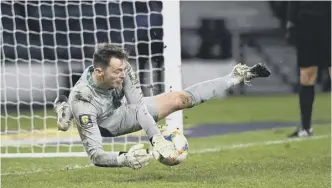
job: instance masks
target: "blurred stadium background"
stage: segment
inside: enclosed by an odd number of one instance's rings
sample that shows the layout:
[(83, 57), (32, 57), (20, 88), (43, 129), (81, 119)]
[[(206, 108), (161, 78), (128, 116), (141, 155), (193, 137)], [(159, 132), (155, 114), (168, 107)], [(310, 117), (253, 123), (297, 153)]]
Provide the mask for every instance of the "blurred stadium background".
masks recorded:
[[(31, 138), (31, 130), (55, 129), (55, 121), (51, 103), (58, 94), (67, 94), (85, 68), (91, 63), (94, 46), (97, 42), (112, 42), (121, 44), (129, 50), (132, 65), (138, 70), (140, 82), (145, 95), (155, 95), (164, 91), (164, 58), (163, 54), (167, 41), (163, 41), (163, 4), (159, 1), (142, 1), (133, 3), (132, 1), (79, 1), (1, 1), (1, 131), (2, 143), (17, 138), (22, 139), (16, 132), (22, 133), (23, 138)], [(238, 62), (253, 65), (258, 62), (266, 63), (272, 70), (271, 78), (255, 80), (250, 87), (241, 85), (228, 91), (224, 100), (216, 100), (184, 112), (185, 130), (198, 125), (210, 126), (209, 123), (235, 125), (243, 122), (247, 127), (258, 122), (274, 122), (275, 126), (265, 128), (266, 132), (253, 132), (221, 137), (193, 138), (188, 141), (195, 151), (222, 145), (253, 143), (285, 138), (286, 134), (299, 124), (299, 117), (297, 97), (298, 71), (296, 64), (296, 53), (294, 47), (288, 44), (285, 38), (285, 2), (279, 1), (270, 2), (266, 1), (180, 1), (180, 10), (182, 77), (182, 84), (184, 88), (201, 81), (225, 75)], [(170, 172), (164, 167), (150, 167), (141, 173), (128, 171), (122, 173), (114, 169), (112, 173), (121, 173), (105, 182), (94, 175), (89, 177), (92, 182), (97, 179), (102, 187), (116, 182), (120, 187), (124, 181), (129, 186), (148, 186), (157, 187), (170, 186), (190, 186), (199, 185), (209, 187), (217, 187), (223, 183), (238, 187), (249, 185), (256, 187), (278, 187), (276, 182), (282, 181), (281, 187), (296, 187), (301, 184), (310, 187), (325, 187), (330, 184), (330, 143), (326, 140), (317, 140), (309, 144), (285, 145), (266, 148), (259, 147), (252, 149), (239, 151), (244, 157), (240, 159), (236, 151), (228, 151), (216, 158), (211, 154), (196, 154), (180, 167), (175, 168)], [(3, 185), (7, 187), (23, 187), (18, 182), (22, 177), (28, 180), (27, 187), (37, 187), (41, 182), (48, 183), (50, 187), (57, 187), (56, 183), (50, 183), (47, 173), (51, 173), (60, 178), (66, 175), (73, 181), (59, 183), (64, 187), (78, 185), (74, 174), (97, 173), (107, 180), (109, 171), (97, 169), (91, 172), (81, 168), (88, 163), (88, 159), (2, 159)], [(327, 94), (318, 94), (314, 110), (314, 121), (322, 121), (316, 132), (318, 136), (330, 134), (331, 102), (329, 93), (331, 84), (327, 72), (320, 70), (317, 88), (318, 93), (327, 92)], [(46, 146), (27, 148), (2, 146), (1, 153), (32, 152), (47, 152)], [(206, 157), (212, 160), (205, 169), (218, 175), (210, 177), (204, 175), (204, 168), (196, 165), (204, 165)], [(292, 129), (275, 130), (281, 122), (288, 122)], [(232, 179), (241, 170), (244, 177), (249, 176), (247, 180), (239, 178), (239, 184)], [(229, 167), (224, 171), (214, 167), (217, 163)], [(183, 183), (175, 177), (170, 177), (173, 172), (187, 181)], [(134, 177), (128, 182), (124, 180), (127, 172)], [(57, 152), (67, 149), (58, 147), (48, 151)], [(82, 184), (81, 187), (95, 187), (98, 183), (94, 184)], [(188, 177), (186, 171), (198, 170)], [(318, 181), (308, 181), (308, 176), (312, 176)], [(64, 164), (77, 166), (65, 168)], [(48, 137), (48, 134), (42, 133), (42, 137)], [(320, 171), (311, 170), (317, 166)], [(157, 170), (161, 175), (152, 174)], [(280, 168), (273, 166), (274, 161)], [(61, 137), (57, 131), (57, 140)], [(261, 165), (255, 163), (261, 159)], [(267, 177), (272, 179), (264, 183)], [(247, 153), (256, 152), (253, 156)], [(276, 179), (266, 174), (272, 174)], [(302, 167), (297, 165), (305, 163)]]
[[(6, 81), (6, 93), (7, 101), (26, 101), (28, 104), (31, 99), (29, 92), (22, 90), (16, 91), (16, 87), (25, 88), (30, 88), (30, 82), (22, 74), (28, 75), (30, 68), (26, 65), (31, 64), (31, 81), (34, 86), (32, 93), (34, 97), (32, 101), (50, 104), (56, 95), (57, 87), (61, 89), (60, 93), (68, 93), (68, 89), (75, 83), (86, 66), (90, 65), (95, 43), (110, 40), (115, 43), (123, 43), (134, 60), (138, 59), (139, 69), (146, 70), (150, 61), (154, 69), (154, 82), (162, 81), (163, 61), (162, 20), (161, 11), (162, 7), (160, 2), (140, 3), (123, 2), (120, 7), (117, 3), (93, 3), (85, 0), (81, 7), (73, 1), (66, 6), (66, 1), (57, 1), (53, 7), (48, 3), (40, 3), (33, 1), (26, 3), (13, 3), (9, 2), (2, 2), (2, 11), (3, 46), (2, 55), (7, 74), (1, 79)], [(273, 74), (269, 80), (256, 81), (253, 87), (241, 88), (237, 91), (230, 92), (233, 94), (249, 94), (294, 93), (296, 89), (298, 75), (296, 67), (296, 54), (294, 48), (285, 41), (285, 17), (284, 7), (286, 2), (204, 2), (182, 1), (181, 6), (181, 52), (183, 67), (183, 88), (200, 81), (222, 75), (229, 71), (230, 65), (236, 62), (241, 62), (251, 65), (258, 62), (267, 63), (272, 70)], [(326, 72), (321, 72), (319, 78), (319, 89), (325, 91), (330, 90), (330, 83)], [(46, 88), (50, 88), (45, 91), (37, 74), (41, 73), (41, 63), (50, 74), (45, 73)], [(141, 71), (140, 76), (141, 83), (149, 82), (146, 78), (149, 72)], [(154, 95), (163, 90), (162, 84), (154, 84)], [(51, 76), (55, 74), (55, 63), (60, 75), (55, 79)], [(209, 74), (197, 74), (202, 68), (206, 69)], [(1, 100), (4, 101), (4, 85), (1, 85), (2, 96)], [(16, 79), (17, 64), (21, 73)], [(146, 95), (150, 95), (146, 88), (149, 84), (143, 87)], [(112, 29), (108, 31), (108, 23)], [(139, 27), (135, 33), (134, 27)], [(18, 81), (21, 86), (16, 86)], [(111, 14), (106, 15), (107, 11)], [(82, 14), (83, 18), (78, 17)]]

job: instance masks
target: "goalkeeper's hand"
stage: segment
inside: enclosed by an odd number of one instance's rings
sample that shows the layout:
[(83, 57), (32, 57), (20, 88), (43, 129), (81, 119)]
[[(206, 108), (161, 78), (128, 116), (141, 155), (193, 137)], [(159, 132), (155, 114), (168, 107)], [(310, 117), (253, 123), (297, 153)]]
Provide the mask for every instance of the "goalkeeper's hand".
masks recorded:
[(161, 157), (165, 159), (169, 159), (171, 160), (176, 158), (177, 157), (177, 153), (175, 147), (173, 143), (165, 139), (161, 134), (158, 134), (152, 137), (151, 143), (153, 147), (153, 151), (152, 153), (155, 159), (159, 160)]
[(56, 98), (54, 102), (54, 109), (56, 113), (57, 117), (57, 120), (58, 130), (65, 131), (67, 131), (69, 128), (71, 124), (71, 120), (73, 119), (72, 113), (67, 102), (67, 97), (63, 95), (60, 95), (62, 96)]
[(144, 146), (144, 144), (138, 144), (131, 147), (128, 152), (123, 153), (119, 155), (117, 159), (120, 166), (124, 167), (128, 167), (134, 169), (139, 169), (144, 167), (148, 165), (149, 161), (152, 159), (152, 155), (148, 152), (148, 150), (143, 148)]

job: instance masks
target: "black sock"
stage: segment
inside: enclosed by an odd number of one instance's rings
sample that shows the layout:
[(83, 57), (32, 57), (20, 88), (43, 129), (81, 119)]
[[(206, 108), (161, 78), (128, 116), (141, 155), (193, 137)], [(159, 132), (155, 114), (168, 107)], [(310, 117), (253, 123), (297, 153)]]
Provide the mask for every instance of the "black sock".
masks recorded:
[(312, 108), (315, 95), (314, 86), (309, 86), (301, 85), (299, 95), (300, 110), (301, 114), (301, 118), (302, 128), (308, 130), (311, 128), (311, 122)]

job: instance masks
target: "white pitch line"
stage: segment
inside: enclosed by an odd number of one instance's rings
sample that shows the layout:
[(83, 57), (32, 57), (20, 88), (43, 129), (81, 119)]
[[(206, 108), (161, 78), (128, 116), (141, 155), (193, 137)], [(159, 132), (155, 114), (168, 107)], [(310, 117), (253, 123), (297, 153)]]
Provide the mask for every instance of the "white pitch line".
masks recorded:
[[(33, 169), (35, 170), (20, 171), (16, 171), (12, 172), (2, 173), (1, 176), (16, 175), (21, 175), (32, 174), (42, 172), (53, 172), (57, 170), (47, 169)], [(89, 164), (87, 165), (72, 165), (64, 166), (66, 167), (59, 169), (62, 170), (66, 170), (81, 169), (90, 167), (94, 166), (93, 164)]]
[[(190, 154), (194, 154), (209, 153), (218, 152), (224, 150), (229, 150), (241, 148), (247, 148), (257, 146), (278, 145), (286, 143), (299, 142), (304, 141), (315, 140), (324, 139), (329, 137), (332, 135), (323, 135), (319, 136), (313, 136), (309, 138), (286, 139), (280, 140), (274, 140), (262, 142), (257, 142), (242, 144), (236, 144), (215, 148), (209, 148), (198, 150), (196, 150), (190, 151)], [(51, 172), (56, 170), (46, 169), (36, 169), (34, 170), (22, 171), (6, 172), (1, 174), (1, 176), (16, 175), (21, 175), (32, 174), (42, 172)], [(90, 164), (86, 165), (70, 165), (66, 166), (60, 170), (64, 170), (81, 169), (86, 168), (94, 166), (93, 164)]]
[(330, 137), (330, 135), (322, 135), (320, 136), (312, 136), (309, 138), (295, 138), (291, 139), (275, 140), (267, 141), (263, 142), (259, 142), (240, 144), (235, 144), (221, 147), (215, 148), (209, 148), (198, 150), (194, 150), (189, 153), (193, 154), (206, 153), (213, 152), (217, 152), (222, 150), (233, 149), (242, 148), (246, 148), (255, 146), (259, 146), (276, 145), (287, 143), (304, 141), (309, 140), (315, 140), (322, 139)]

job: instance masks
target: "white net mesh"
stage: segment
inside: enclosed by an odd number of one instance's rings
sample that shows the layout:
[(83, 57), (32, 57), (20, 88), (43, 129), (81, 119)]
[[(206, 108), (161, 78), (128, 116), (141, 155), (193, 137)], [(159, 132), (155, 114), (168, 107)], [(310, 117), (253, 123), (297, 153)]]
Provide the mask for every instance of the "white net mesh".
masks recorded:
[[(108, 42), (120, 44), (130, 52), (130, 61), (139, 77), (142, 88), (145, 95), (154, 95), (164, 91), (163, 73), (164, 69), (164, 56), (162, 3), (158, 1), (146, 1), (134, 2), (129, 0), (107, 2), (99, 1), (1, 1), (1, 70), (1, 128), (2, 154), (17, 153), (37, 154), (50, 152), (56, 153), (84, 152), (75, 127), (66, 132), (57, 132), (56, 127), (56, 120), (52, 107), (53, 99), (62, 94), (68, 95), (70, 89), (78, 79), (85, 68), (91, 64), (95, 43)], [(107, 139), (104, 143), (109, 143), (111, 151), (117, 149), (117, 142), (121, 149), (127, 149), (128, 143), (144, 141), (140, 132), (129, 136)]]

